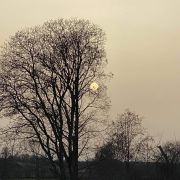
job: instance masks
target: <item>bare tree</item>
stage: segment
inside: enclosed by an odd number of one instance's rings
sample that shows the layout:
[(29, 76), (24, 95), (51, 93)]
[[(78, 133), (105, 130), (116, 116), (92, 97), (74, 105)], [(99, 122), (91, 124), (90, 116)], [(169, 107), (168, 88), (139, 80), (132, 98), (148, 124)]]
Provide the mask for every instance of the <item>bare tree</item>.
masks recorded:
[(117, 121), (112, 123), (112, 129), (110, 134), (109, 141), (112, 142), (113, 146), (114, 155), (115, 159), (118, 159), (127, 163), (128, 165), (130, 161), (142, 160), (144, 161), (144, 160), (148, 161), (150, 158), (151, 151), (153, 148), (152, 143), (153, 145), (153, 138), (147, 134), (145, 130), (142, 126), (142, 117), (141, 117), (135, 113), (127, 109), (125, 112), (120, 115), (118, 115)]
[[(78, 180), (78, 159), (87, 147), (91, 138), (100, 126), (96, 126), (100, 121), (107, 110), (109, 101), (106, 95), (106, 87), (104, 83), (108, 76), (104, 71), (104, 67), (107, 63), (104, 48), (104, 34), (100, 28), (88, 21), (75, 19), (69, 20), (61, 20), (47, 22), (42, 26), (27, 29), (16, 33), (4, 47), (1, 55), (0, 92), (1, 114), (6, 117), (10, 117), (13, 123), (8, 130), (15, 132), (20, 139), (36, 139), (40, 144), (43, 151), (50, 161), (54, 169), (61, 179), (66, 180), (69, 175), (72, 180)], [(68, 168), (68, 175), (66, 174), (65, 165), (66, 161)]]
[(115, 147), (116, 158), (126, 162), (128, 162), (131, 160), (136, 160), (138, 157), (139, 152), (142, 148), (144, 145), (144, 144), (148, 139), (146, 135), (145, 134), (145, 130), (142, 126), (142, 117), (141, 117), (133, 112), (129, 111), (131, 110), (126, 110), (125, 112), (120, 115), (119, 115), (117, 120), (114, 124), (112, 130), (112, 141)]
[(159, 150), (155, 155), (155, 158), (157, 162), (163, 162), (167, 164), (175, 165), (179, 163), (180, 161), (180, 142), (172, 141), (168, 141), (170, 142), (167, 142), (163, 145), (157, 146)]
[(164, 179), (170, 179), (175, 178), (174, 176), (178, 175), (175, 173), (177, 169), (177, 166), (180, 162), (180, 142), (172, 141), (170, 141), (165, 143), (161, 146), (162, 145), (157, 146), (158, 150), (155, 154), (154, 156), (154, 160), (159, 163), (158, 164), (161, 169), (162, 176), (164, 176)]
[(106, 142), (103, 146), (99, 148), (96, 154), (96, 158), (99, 159), (117, 159), (126, 162), (127, 164), (131, 161), (136, 161), (136, 160), (149, 162), (147, 161), (152, 161), (152, 155), (154, 152), (154, 139), (150, 136), (148, 134), (144, 128), (142, 126), (142, 117), (141, 117), (135, 113), (127, 109), (125, 112), (118, 116), (117, 121), (113, 122), (108, 134), (108, 136)]

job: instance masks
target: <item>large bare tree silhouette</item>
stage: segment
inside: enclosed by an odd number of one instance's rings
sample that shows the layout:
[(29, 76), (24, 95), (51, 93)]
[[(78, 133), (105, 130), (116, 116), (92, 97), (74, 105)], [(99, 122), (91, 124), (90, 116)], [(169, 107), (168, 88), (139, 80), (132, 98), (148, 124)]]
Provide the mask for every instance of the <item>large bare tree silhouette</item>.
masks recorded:
[[(69, 176), (71, 180), (78, 180), (78, 158), (81, 156), (88, 146), (89, 141), (96, 131), (98, 121), (97, 116), (101, 119), (101, 115), (107, 111), (108, 105), (108, 99), (106, 95), (106, 87), (104, 83), (108, 76), (104, 71), (104, 67), (107, 63), (104, 47), (104, 43), (105, 37), (103, 31), (97, 26), (85, 20), (80, 20), (74, 19), (68, 20), (58, 19), (60, 20), (47, 22), (43, 25), (17, 32), (4, 46), (1, 55), (0, 90), (0, 109), (3, 116), (9, 117), (13, 120), (10, 129), (17, 134), (20, 138), (33, 139), (40, 144), (42, 149), (50, 161), (53, 168), (60, 178), (64, 180)], [(99, 88), (91, 89), (90, 85), (95, 81)], [(68, 167), (68, 174), (66, 170), (66, 163)]]

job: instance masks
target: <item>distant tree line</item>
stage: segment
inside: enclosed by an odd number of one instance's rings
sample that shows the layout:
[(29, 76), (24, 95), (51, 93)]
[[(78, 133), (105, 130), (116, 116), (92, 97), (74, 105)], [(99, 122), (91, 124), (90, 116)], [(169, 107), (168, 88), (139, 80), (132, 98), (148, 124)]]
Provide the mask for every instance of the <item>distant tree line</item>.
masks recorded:
[(10, 155), (8, 152), (8, 148), (6, 147), (7, 148), (3, 148), (0, 158), (0, 179), (19, 178), (51, 178), (55, 177), (52, 170), (48, 160), (47, 158), (40, 157), (33, 155), (24, 154), (16, 155)]

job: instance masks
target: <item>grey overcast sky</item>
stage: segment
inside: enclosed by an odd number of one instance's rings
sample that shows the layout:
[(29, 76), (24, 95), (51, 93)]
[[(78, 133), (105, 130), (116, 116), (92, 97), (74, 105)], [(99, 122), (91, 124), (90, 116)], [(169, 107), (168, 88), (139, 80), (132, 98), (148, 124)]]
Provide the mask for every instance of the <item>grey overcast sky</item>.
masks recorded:
[(129, 108), (139, 114), (144, 116), (143, 124), (151, 134), (161, 140), (180, 139), (180, 0), (0, 0), (0, 45), (17, 31), (23, 28), (41, 24), (47, 20), (61, 18), (69, 18), (73, 17), (89, 19), (94, 23), (102, 27), (105, 32), (107, 37), (106, 48), (107, 55), (109, 62), (107, 70), (114, 73), (114, 77), (109, 84), (109, 88), (108, 92), (112, 102), (111, 114), (115, 118), (117, 113), (122, 113), (124, 109)]

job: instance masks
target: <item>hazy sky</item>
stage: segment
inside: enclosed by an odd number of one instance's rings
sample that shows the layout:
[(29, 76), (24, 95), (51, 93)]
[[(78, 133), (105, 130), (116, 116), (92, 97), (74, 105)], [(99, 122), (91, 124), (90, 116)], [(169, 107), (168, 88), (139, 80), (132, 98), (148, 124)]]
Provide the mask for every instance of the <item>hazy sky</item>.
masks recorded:
[(111, 114), (115, 117), (117, 113), (122, 113), (124, 109), (128, 108), (144, 116), (144, 125), (152, 135), (160, 139), (180, 139), (180, 0), (0, 0), (0, 45), (18, 30), (23, 28), (41, 24), (49, 19), (66, 18), (75, 17), (89, 19), (94, 23), (100, 25), (106, 33), (107, 38), (106, 47), (107, 56), (109, 61), (108, 70), (114, 73), (114, 77), (109, 84), (109, 90), (108, 92), (112, 102)]

